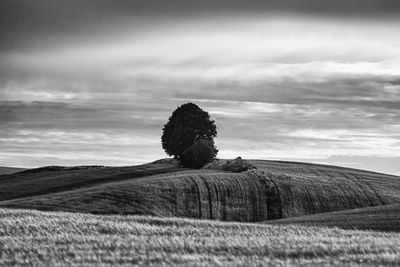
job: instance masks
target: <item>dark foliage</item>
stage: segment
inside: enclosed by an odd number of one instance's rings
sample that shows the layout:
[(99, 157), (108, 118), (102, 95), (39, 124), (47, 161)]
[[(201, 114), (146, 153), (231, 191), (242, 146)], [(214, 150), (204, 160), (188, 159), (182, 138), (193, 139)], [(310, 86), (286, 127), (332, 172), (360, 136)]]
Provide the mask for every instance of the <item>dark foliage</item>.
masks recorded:
[(200, 139), (194, 142), (189, 148), (185, 150), (180, 160), (181, 160), (182, 165), (186, 167), (199, 169), (205, 165), (213, 160), (218, 151), (215, 147), (213, 140)]
[[(208, 113), (195, 104), (191, 103), (186, 103), (177, 108), (172, 114), (167, 123), (164, 125), (162, 138), (162, 147), (168, 155), (173, 156), (180, 161), (185, 151), (196, 141), (201, 139), (213, 141), (213, 139), (217, 134), (215, 122), (211, 120)], [(215, 148), (214, 146), (214, 151), (218, 151)]]

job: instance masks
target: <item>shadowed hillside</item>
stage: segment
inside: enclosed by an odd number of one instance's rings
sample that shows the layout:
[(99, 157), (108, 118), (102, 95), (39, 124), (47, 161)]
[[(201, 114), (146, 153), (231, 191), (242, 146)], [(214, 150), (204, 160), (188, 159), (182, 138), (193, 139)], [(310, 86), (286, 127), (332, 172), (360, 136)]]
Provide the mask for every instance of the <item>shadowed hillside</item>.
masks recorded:
[(161, 164), (156, 163), (125, 167), (82, 166), (72, 167), (51, 166), (31, 169), (12, 174), (4, 175), (0, 175), (0, 201), (5, 200), (65, 191), (84, 187), (88, 187), (99, 184), (137, 178), (160, 173), (165, 173), (183, 170), (183, 168), (178, 168), (175, 164), (169, 163), (163, 163)]
[(211, 170), (190, 170), (163, 174), (100, 185), (88, 188), (24, 199), (3, 202), (2, 204), (11, 207), (19, 207), (49, 210), (57, 210), (106, 214), (113, 213), (184, 217), (197, 218), (205, 218), (235, 221), (258, 221), (267, 220), (267, 195), (263, 185), (256, 179), (250, 175)]
[(396, 203), (400, 203), (400, 177), (352, 169), (313, 164), (255, 160), (250, 162), (258, 168), (242, 173), (235, 173), (213, 169), (195, 170), (180, 169), (167, 162), (130, 167), (112, 168), (90, 168), (82, 170), (68, 169), (58, 170), (30, 171), (8, 176), (0, 176), (1, 200), (0, 205), (8, 207), (95, 213), (104, 214), (132, 214), (202, 218), (235, 221), (260, 221), (334, 211)]
[(6, 174), (10, 174), (25, 170), (24, 168), (20, 168), (8, 167), (0, 167), (0, 175)]
[(337, 227), (349, 229), (379, 230), (382, 231), (391, 231), (400, 232), (400, 204), (396, 204), (392, 205), (388, 205), (373, 207), (325, 213), (278, 220), (267, 222), (269, 224), (277, 224), (281, 225), (286, 224), (296, 224), (316, 226), (322, 226)]

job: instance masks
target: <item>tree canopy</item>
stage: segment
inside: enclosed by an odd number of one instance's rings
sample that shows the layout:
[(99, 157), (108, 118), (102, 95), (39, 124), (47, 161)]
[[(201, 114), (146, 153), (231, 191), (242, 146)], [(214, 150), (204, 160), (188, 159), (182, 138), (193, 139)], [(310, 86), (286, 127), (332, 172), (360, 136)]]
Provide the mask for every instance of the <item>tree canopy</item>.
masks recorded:
[[(218, 150), (215, 148), (213, 140), (217, 135), (215, 121), (210, 119), (210, 115), (194, 103), (186, 103), (177, 108), (172, 114), (163, 128), (162, 143), (163, 148), (168, 155), (173, 156), (177, 159), (181, 160), (188, 148), (192, 146), (196, 141), (203, 140), (212, 141), (207, 143), (206, 147), (210, 147), (214, 158)], [(196, 145), (195, 148), (201, 147), (204, 148), (204, 142), (200, 145)]]

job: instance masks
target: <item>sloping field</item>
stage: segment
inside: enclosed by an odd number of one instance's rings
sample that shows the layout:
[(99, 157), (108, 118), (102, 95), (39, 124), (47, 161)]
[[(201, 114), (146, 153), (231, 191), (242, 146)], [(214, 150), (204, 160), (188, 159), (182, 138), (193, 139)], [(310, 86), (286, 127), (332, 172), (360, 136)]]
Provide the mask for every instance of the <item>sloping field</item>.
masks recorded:
[(0, 167), (0, 175), (6, 174), (10, 174), (21, 171), (25, 170), (24, 168), (20, 168), (8, 167)]
[[(60, 211), (83, 212), (99, 214), (130, 214), (151, 215), (168, 217), (172, 216), (250, 222), (284, 218), (326, 212), (396, 203), (400, 203), (400, 177), (337, 167), (311, 164), (269, 161), (250, 161), (258, 168), (244, 173), (234, 173), (211, 169), (199, 170), (188, 170), (176, 168), (173, 164), (162, 163), (120, 168), (102, 168), (98, 167), (81, 170), (65, 170), (28, 171), (20, 173), (21, 177), (13, 176), (0, 176), (1, 207), (22, 208)], [(8, 181), (12, 186), (7, 186)], [(55, 173), (61, 172), (61, 176)]]
[(354, 169), (323, 165), (291, 162), (271, 161), (265, 161), (255, 160), (250, 162), (258, 168), (254, 173), (262, 177), (267, 177), (275, 183), (280, 198), (283, 218), (333, 211), (343, 210), (396, 203), (400, 203), (400, 177)]
[(178, 168), (173, 164), (145, 164), (136, 166), (124, 167), (83, 166), (73, 167), (69, 167), (51, 166), (26, 170), (21, 172), (5, 175), (0, 175), (0, 201), (5, 200), (65, 191), (85, 187), (89, 187), (98, 184), (142, 177), (160, 173), (166, 173), (181, 170), (183, 168)]
[(100, 266), (131, 265), (160, 266), (170, 265), (179, 266), (311, 266), (381, 266), (386, 265), (395, 266), (400, 264), (400, 233), (387, 233), (336, 229), (320, 227), (314, 227), (217, 222), (171, 218), (160, 218), (136, 216), (100, 216), (87, 214), (0, 209), (0, 266), (22, 266), (26, 265), (43, 266)]
[(167, 174), (156, 175), (119, 182), (110, 183), (83, 189), (64, 192), (56, 194), (50, 194), (33, 197), (1, 202), (1, 205), (9, 207), (28, 208), (59, 211), (86, 212), (100, 214), (108, 214), (112, 213), (186, 217), (193, 218), (202, 218), (235, 221), (262, 221), (268, 219), (267, 194), (263, 185), (256, 179), (249, 175), (210, 170), (189, 170)]
[(333, 212), (304, 216), (272, 221), (266, 222), (269, 224), (283, 225), (290, 224), (295, 224), (320, 226), (338, 227), (348, 229), (361, 229), (372, 230), (387, 231), (400, 232), (400, 204), (395, 204), (393, 205), (389, 205), (342, 211)]

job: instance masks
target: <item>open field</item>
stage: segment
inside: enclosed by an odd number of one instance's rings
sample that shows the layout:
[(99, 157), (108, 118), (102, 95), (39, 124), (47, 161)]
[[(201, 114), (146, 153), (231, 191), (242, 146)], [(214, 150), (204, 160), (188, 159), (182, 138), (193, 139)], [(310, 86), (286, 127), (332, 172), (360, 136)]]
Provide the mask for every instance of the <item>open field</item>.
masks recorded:
[(17, 173), (6, 175), (0, 175), (0, 201), (3, 200), (53, 193), (88, 187), (109, 182), (112, 182), (149, 176), (154, 174), (171, 172), (179, 170), (183, 170), (183, 168), (178, 168), (172, 164), (145, 164), (135, 166), (121, 167), (87, 166), (69, 167), (51, 166), (26, 170)]
[(130, 214), (149, 215), (167, 217), (176, 216), (194, 218), (204, 218), (235, 221), (262, 221), (267, 220), (267, 203), (265, 189), (257, 180), (245, 174), (241, 174), (210, 170), (187, 170), (168, 174), (162, 174), (99, 185), (91, 187), (52, 194), (41, 195), (33, 197), (0, 202), (2, 206), (46, 210), (80, 212), (100, 214)]
[(348, 229), (363, 229), (400, 232), (400, 204), (395, 204), (393, 205), (389, 205), (348, 210), (335, 212), (323, 213), (312, 215), (291, 218), (279, 220), (269, 221), (266, 223), (277, 225), (296, 224), (305, 225), (338, 227)]
[(181, 217), (253, 222), (292, 217), (318, 213), (400, 203), (400, 177), (352, 169), (314, 164), (257, 160), (251, 161), (257, 168), (244, 173), (233, 173), (214, 169), (194, 170), (183, 169), (167, 162), (127, 167), (86, 167), (34, 169), (10, 175), (0, 175), (0, 206), (4, 207), (104, 214), (122, 214), (151, 215), (165, 217)]
[(10, 174), (21, 171), (25, 170), (24, 168), (20, 168), (8, 167), (0, 167), (0, 175), (6, 174)]
[(291, 162), (257, 161), (251, 162), (256, 165), (258, 170), (264, 177), (268, 177), (276, 184), (280, 197), (282, 208), (283, 218), (333, 211), (343, 210), (396, 203), (400, 203), (400, 177), (396, 176), (354, 169), (325, 165)]
[(233, 266), (256, 266), (263, 265), (286, 266), (332, 265), (343, 266), (355, 266), (400, 265), (400, 233), (389, 233), (331, 228), (287, 225), (270, 225), (223, 222), (171, 218), (158, 218), (142, 216), (105, 216), (71, 213), (0, 209), (0, 265), (22, 265), (28, 263), (32, 265), (132, 265), (137, 264), (158, 266), (162, 264), (188, 266), (226, 265)]

